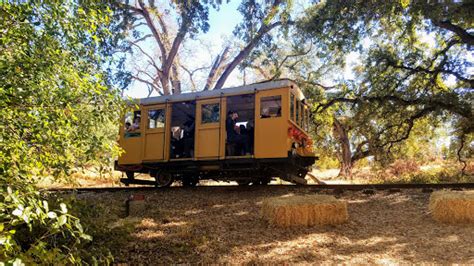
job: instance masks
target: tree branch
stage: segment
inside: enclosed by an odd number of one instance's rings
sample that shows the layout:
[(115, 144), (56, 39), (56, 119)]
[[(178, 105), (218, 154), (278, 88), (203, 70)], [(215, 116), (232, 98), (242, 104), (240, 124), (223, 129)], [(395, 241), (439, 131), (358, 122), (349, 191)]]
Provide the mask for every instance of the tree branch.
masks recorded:
[(249, 66), (249, 67), (257, 70), (265, 79), (266, 80), (272, 80), (272, 78), (269, 73), (266, 73), (262, 67), (257, 65), (253, 65), (253, 64)]
[(228, 54), (230, 47), (226, 46), (221, 54), (216, 57), (209, 73), (205, 86), (203, 90), (209, 90), (213, 85), (217, 76), (221, 74), (225, 62), (226, 62)]
[(154, 37), (157, 42), (161, 52), (163, 62), (164, 61), (166, 60), (166, 49), (164, 45), (160, 35), (154, 24), (149, 12), (146, 7), (143, 1), (144, 0), (138, 0), (140, 6), (142, 11), (141, 13), (145, 19), (148, 26)]
[(333, 105), (337, 103), (345, 103), (360, 104), (374, 102), (382, 103), (390, 102), (398, 104), (402, 106), (424, 105), (431, 106), (449, 111), (456, 114), (469, 119), (473, 117), (470, 108), (463, 108), (457, 105), (430, 98), (426, 99), (419, 98), (410, 100), (404, 99), (398, 96), (392, 95), (387, 95), (383, 96), (363, 96), (356, 98), (352, 98), (340, 97), (331, 99), (328, 103), (320, 104), (316, 107), (316, 112), (321, 112)]
[(275, 70), (275, 73), (271, 79), (271, 80), (275, 80), (279, 75), (279, 71), (283, 65), (289, 58), (301, 56), (306, 55), (312, 50), (312, 42), (311, 45), (307, 51), (303, 51), (299, 53), (287, 55), (285, 57), (278, 65)]
[(138, 45), (134, 43), (131, 43), (131, 44), (139, 49), (141, 53), (142, 53), (149, 58), (150, 62), (149, 62), (156, 70), (158, 74), (162, 75), (163, 73), (161, 69), (157, 66), (154, 60), (154, 58), (147, 53)]
[(464, 29), (456, 25), (452, 24), (450, 20), (436, 21), (438, 20), (431, 20), (433, 24), (437, 26), (450, 31), (456, 34), (463, 42), (464, 43), (470, 45), (474, 45), (474, 35), (471, 34)]
[(242, 61), (245, 58), (249, 55), (252, 50), (258, 43), (262, 39), (265, 34), (269, 32), (273, 29), (283, 24), (279, 21), (272, 24), (268, 25), (263, 24), (259, 30), (256, 36), (247, 44), (243, 50), (241, 50), (231, 63), (229, 63), (221, 76), (218, 80), (214, 88), (215, 89), (221, 89), (230, 74)]
[(198, 71), (203, 70), (208, 68), (210, 67), (200, 67), (193, 70), (192, 71), (185, 67), (186, 66), (180, 65), (181, 68), (189, 75), (192, 87), (192, 90), (195, 91), (197, 90), (197, 88), (193, 78), (193, 75)]
[(147, 80), (141, 78), (137, 76), (132, 76), (132, 78), (143, 83), (147, 84), (148, 86), (152, 86), (160, 95), (164, 95), (163, 94), (160, 90), (161, 89), (154, 84), (154, 83)]
[(470, 79), (464, 77), (460, 74), (451, 70), (446, 69), (442, 68), (442, 64), (433, 70), (427, 69), (420, 66), (414, 67), (407, 66), (402, 64), (398, 64), (392, 60), (388, 59), (386, 60), (388, 64), (389, 65), (394, 68), (408, 70), (414, 72), (421, 72), (429, 74), (433, 74), (435, 75), (439, 73), (441, 73), (450, 74), (454, 76), (458, 79), (465, 82), (470, 84), (472, 88), (473, 86), (474, 88), (474, 80)]
[(163, 68), (163, 72), (165, 73), (169, 73), (170, 68), (171, 68), (176, 55), (181, 44), (184, 39), (185, 35), (187, 34), (188, 26), (188, 18), (184, 16), (183, 18), (182, 16), (182, 23), (174, 40), (168, 55), (164, 61)]

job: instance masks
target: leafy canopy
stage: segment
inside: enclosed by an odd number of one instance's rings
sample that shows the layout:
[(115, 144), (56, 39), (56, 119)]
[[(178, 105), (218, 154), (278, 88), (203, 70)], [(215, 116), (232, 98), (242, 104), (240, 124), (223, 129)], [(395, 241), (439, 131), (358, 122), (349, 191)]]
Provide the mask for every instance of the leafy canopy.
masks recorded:
[(115, 150), (115, 131), (105, 130), (103, 125), (115, 123), (121, 111), (121, 99), (117, 91), (107, 86), (107, 76), (102, 66), (109, 61), (112, 44), (109, 31), (111, 11), (105, 3), (85, 1), (31, 1), (24, 2), (0, 3), (0, 197), (0, 261), (21, 260), (25, 263), (75, 263), (80, 261), (79, 251), (82, 244), (90, 240), (77, 218), (69, 214), (66, 205), (47, 201), (34, 186), (36, 177), (48, 175), (59, 177), (67, 175), (71, 168), (94, 162), (105, 162)]
[(298, 24), (305, 39), (317, 45), (323, 52), (322, 56), (333, 59), (332, 64), (344, 66), (345, 56), (352, 52), (359, 56), (361, 62), (353, 68), (355, 79), (343, 81), (336, 89), (317, 94), (319, 102), (315, 108), (316, 112), (327, 116), (335, 113), (337, 117), (346, 117), (347, 128), (353, 128), (353, 151), (362, 155), (387, 154), (394, 146), (408, 138), (417, 121), (426, 118), (432, 121), (426, 125), (439, 126), (438, 120), (452, 124), (461, 149), (466, 147), (465, 142), (474, 132), (473, 104), (474, 98), (472, 77), (469, 73), (473, 66), (471, 51), (474, 40), (472, 29), (474, 25), (473, 4), (467, 1), (460, 1), (445, 3), (418, 1), (391, 1), (387, 2), (367, 1), (339, 1), (320, 1), (307, 10), (305, 16)]

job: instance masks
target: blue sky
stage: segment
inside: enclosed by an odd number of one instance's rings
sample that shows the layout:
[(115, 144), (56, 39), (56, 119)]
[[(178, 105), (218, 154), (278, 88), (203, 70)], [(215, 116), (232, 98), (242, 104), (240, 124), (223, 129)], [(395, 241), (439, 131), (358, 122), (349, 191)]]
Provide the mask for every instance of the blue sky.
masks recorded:
[[(206, 51), (198, 52), (196, 60), (201, 62), (204, 64), (212, 62), (212, 58), (220, 52), (220, 50), (224, 43), (226, 36), (231, 36), (236, 25), (242, 20), (242, 16), (237, 9), (240, 3), (240, 1), (233, 0), (228, 3), (224, 2), (218, 10), (210, 8), (209, 13), (209, 20), (210, 28), (208, 32), (204, 34), (200, 34), (199, 38), (205, 42), (209, 43), (209, 47), (212, 52), (212, 56)], [(139, 98), (146, 97), (147, 93), (146, 85), (135, 80), (130, 87), (124, 94), (133, 98)], [(153, 45), (148, 43), (144, 45), (145, 47)], [(229, 82), (232, 83), (232, 78)]]
[(222, 4), (219, 11), (212, 9), (210, 11), (209, 17), (210, 29), (204, 36), (209, 39), (220, 40), (221, 34), (231, 34), (236, 25), (242, 20), (242, 16), (237, 9), (241, 1), (234, 0), (229, 3)]

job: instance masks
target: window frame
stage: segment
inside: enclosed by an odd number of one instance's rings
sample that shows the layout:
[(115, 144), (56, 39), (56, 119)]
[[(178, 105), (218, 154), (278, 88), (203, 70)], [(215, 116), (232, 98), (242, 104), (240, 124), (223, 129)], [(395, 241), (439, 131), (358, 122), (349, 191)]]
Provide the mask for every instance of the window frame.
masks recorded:
[[(147, 109), (147, 120), (146, 129), (149, 130), (164, 130), (166, 127), (166, 108), (164, 107), (153, 107), (155, 108), (151, 108)], [(155, 123), (155, 127), (150, 127), (150, 123), (152, 119), (150, 117), (150, 112), (153, 111), (160, 111), (160, 109), (163, 113), (163, 122), (162, 120), (163, 126), (161, 127), (156, 127), (156, 121)], [(155, 121), (157, 120), (155, 119), (154, 119)]]
[(301, 104), (302, 113), (301, 120), (301, 127), (304, 131), (305, 130), (306, 124), (306, 113), (305, 110), (306, 112), (305, 108), (306, 109), (304, 104), (302, 102)]
[(310, 115), (309, 106), (306, 106), (305, 111), (306, 109), (306, 126), (305, 131), (308, 132), (309, 132), (310, 126)]
[[(221, 106), (220, 102), (211, 102), (209, 103), (203, 103), (202, 102), (200, 112), (201, 110), (200, 119), (200, 124), (202, 125), (217, 124), (221, 122)], [(209, 121), (205, 121), (203, 116), (204, 114), (205, 105), (206, 106), (216, 106), (218, 107), (217, 116), (217, 121), (212, 121), (214, 120)], [(213, 112), (212, 110), (211, 112)], [(212, 116), (212, 113), (211, 114)]]
[(295, 121), (295, 101), (296, 97), (293, 92), (290, 91), (290, 119), (291, 121)]
[[(281, 94), (276, 94), (278, 95), (274, 95), (264, 96), (260, 97), (259, 102), (259, 117), (260, 119), (277, 118), (281, 118), (282, 116), (282, 107), (283, 98)], [(263, 103), (265, 99), (272, 99), (267, 101), (270, 101), (268, 102), (275, 101), (279, 102), (279, 107), (278, 105), (279, 111), (279, 112), (275, 113), (277, 114), (273, 116), (269, 109), (269, 115), (268, 117), (264, 117), (263, 115), (263, 111), (264, 105), (261, 103)]]
[(294, 121), (300, 128), (301, 126), (301, 113), (300, 102), (298, 101), (297, 100), (295, 106), (296, 110), (295, 115), (295, 121)]
[[(123, 132), (123, 137), (126, 138), (132, 138), (141, 137), (142, 127), (142, 110), (140, 109), (141, 110), (136, 110), (130, 111), (125, 113), (124, 117)], [(134, 123), (133, 121), (137, 118), (139, 117), (140, 118), (140, 122), (137, 129), (129, 131), (126, 130), (125, 126), (127, 122), (127, 117), (130, 113), (132, 114), (131, 125), (132, 127)]]

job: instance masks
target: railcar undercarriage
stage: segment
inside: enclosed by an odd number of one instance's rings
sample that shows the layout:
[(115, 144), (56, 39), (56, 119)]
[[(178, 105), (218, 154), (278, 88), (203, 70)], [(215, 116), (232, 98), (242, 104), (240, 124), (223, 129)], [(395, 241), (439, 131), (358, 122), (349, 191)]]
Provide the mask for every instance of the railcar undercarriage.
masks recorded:
[[(200, 180), (231, 181), (235, 181), (240, 185), (254, 184), (265, 185), (277, 177), (290, 182), (298, 184), (306, 184), (305, 177), (318, 157), (303, 157), (290, 154), (287, 158), (256, 159), (247, 157), (233, 158), (227, 158), (224, 160), (172, 160), (168, 162), (148, 162), (138, 165), (119, 165), (116, 161), (115, 170), (121, 171), (127, 173), (127, 178), (121, 180), (125, 185), (134, 184), (143, 184), (154, 185), (160, 187), (170, 186), (175, 181), (180, 181), (185, 186), (194, 186), (198, 184)], [(156, 181), (136, 179), (134, 175), (138, 173), (147, 174), (155, 178)]]

